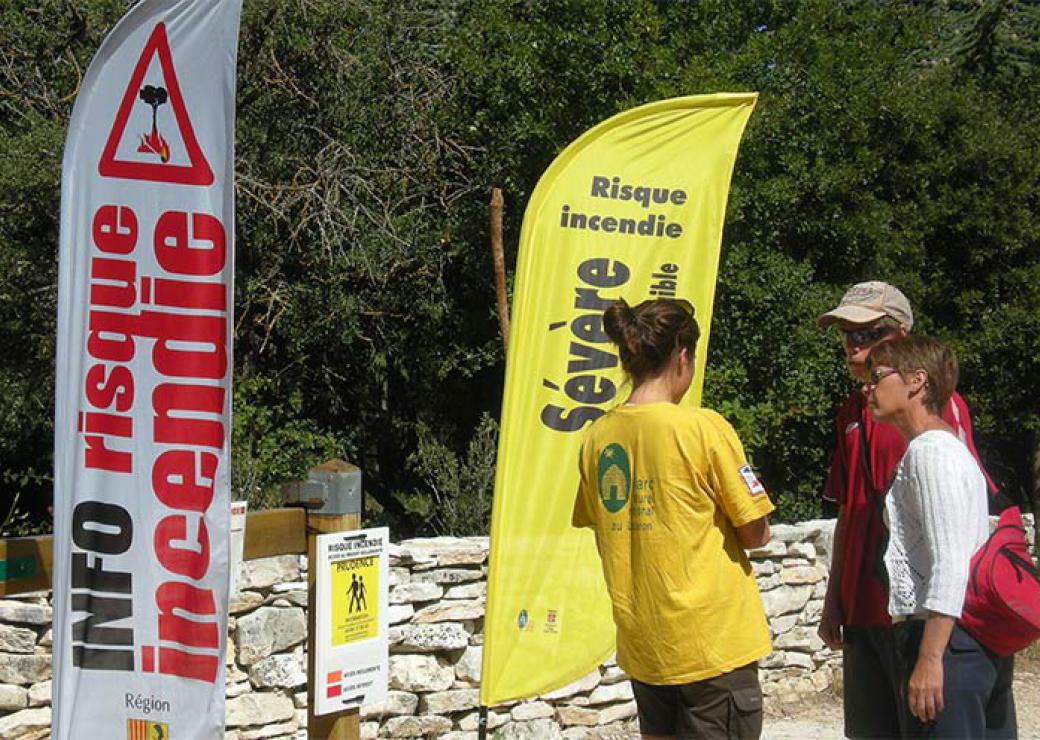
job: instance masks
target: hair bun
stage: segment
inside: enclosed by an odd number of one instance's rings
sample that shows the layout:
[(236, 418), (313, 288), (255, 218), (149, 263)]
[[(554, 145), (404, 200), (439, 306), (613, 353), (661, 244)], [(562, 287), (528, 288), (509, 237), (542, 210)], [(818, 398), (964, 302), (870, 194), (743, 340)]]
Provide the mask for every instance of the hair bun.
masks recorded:
[(687, 349), (692, 356), (700, 333), (690, 302), (657, 298), (644, 301), (634, 308), (623, 300), (616, 301), (607, 308), (603, 316), (603, 327), (606, 334), (617, 347), (622, 365), (629, 376), (638, 381), (661, 372), (679, 349)]
[(603, 315), (604, 330), (608, 336), (616, 345), (628, 348), (630, 344), (629, 338), (638, 323), (638, 317), (632, 307), (623, 299), (619, 299), (607, 308)]

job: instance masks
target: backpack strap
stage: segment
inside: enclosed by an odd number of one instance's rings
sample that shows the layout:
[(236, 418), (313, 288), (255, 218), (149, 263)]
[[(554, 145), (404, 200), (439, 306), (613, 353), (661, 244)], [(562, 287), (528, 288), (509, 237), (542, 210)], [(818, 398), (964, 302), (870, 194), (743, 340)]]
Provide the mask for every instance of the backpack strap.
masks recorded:
[(860, 462), (867, 481), (875, 496), (878, 492), (872, 473), (869, 456), (869, 446), (863, 422), (861, 417), (857, 424), (860, 442), (859, 448), (860, 456)]
[(885, 524), (885, 513), (882, 501), (887, 493), (887, 488), (883, 495), (878, 489), (872, 474), (869, 455), (869, 445), (861, 415), (858, 425), (860, 444), (860, 463), (867, 482), (869, 486), (868, 497), (873, 500), (881, 528), (873, 559), (873, 571), (874, 575), (887, 591), (889, 587), (889, 579), (884, 557), (889, 538), (888, 528)]
[[(962, 423), (959, 407), (955, 399), (951, 398), (949, 402), (952, 414), (957, 425), (956, 435), (962, 443), (967, 444), (967, 436)], [(988, 486), (988, 479), (987, 481), (987, 488)]]
[(1022, 578), (1021, 571), (1023, 570), (1031, 576), (1035, 581), (1040, 582), (1040, 572), (1035, 563), (1022, 557), (1017, 553), (1006, 547), (1002, 549), (1003, 554), (1009, 559), (1016, 568), (1016, 574), (1020, 582)]

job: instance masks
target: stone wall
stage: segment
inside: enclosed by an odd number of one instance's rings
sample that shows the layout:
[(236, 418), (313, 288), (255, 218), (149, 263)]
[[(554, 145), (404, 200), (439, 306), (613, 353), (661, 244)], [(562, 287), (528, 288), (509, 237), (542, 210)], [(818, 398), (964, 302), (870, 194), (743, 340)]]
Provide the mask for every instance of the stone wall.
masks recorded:
[[(410, 539), (392, 547), (390, 599), (390, 697), (380, 706), (364, 708), (361, 715), (362, 738), (431, 736), (457, 740), (476, 738), (486, 576), (487, 538)], [(237, 598), (231, 605), (227, 667), (227, 740), (306, 738), (306, 557), (282, 556), (244, 563)], [(774, 642), (774, 652), (761, 662), (761, 677), (767, 701), (788, 702), (830, 689), (840, 668), (840, 655), (827, 650), (815, 635), (825, 588), (832, 534), (832, 521), (813, 521), (795, 525), (774, 525), (772, 542), (751, 553)], [(38, 593), (0, 601), (0, 740), (42, 738), (49, 734), (51, 682), (51, 610), (48, 594)], [(635, 719), (635, 706), (627, 676), (611, 661), (571, 684), (536, 699), (491, 708), (488, 725), (501, 738), (626, 737)]]

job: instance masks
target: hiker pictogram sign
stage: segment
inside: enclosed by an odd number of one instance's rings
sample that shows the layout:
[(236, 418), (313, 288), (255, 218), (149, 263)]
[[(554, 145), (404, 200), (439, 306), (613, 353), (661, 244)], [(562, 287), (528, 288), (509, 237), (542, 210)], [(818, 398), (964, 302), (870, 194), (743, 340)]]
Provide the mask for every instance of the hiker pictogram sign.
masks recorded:
[(331, 640), (334, 647), (357, 641), (376, 637), (378, 633), (378, 599), (379, 569), (378, 556), (346, 559), (331, 564), (330, 569), (332, 603)]
[(176, 75), (164, 24), (158, 23), (148, 39), (130, 78), (98, 165), (100, 175), (107, 177), (204, 186), (212, 185), (214, 179), (212, 171), (197, 141)]
[(386, 527), (318, 535), (314, 563), (316, 584), (315, 619), (314, 714), (320, 715), (341, 711), (346, 708), (375, 704), (386, 698), (389, 678), (389, 532)]

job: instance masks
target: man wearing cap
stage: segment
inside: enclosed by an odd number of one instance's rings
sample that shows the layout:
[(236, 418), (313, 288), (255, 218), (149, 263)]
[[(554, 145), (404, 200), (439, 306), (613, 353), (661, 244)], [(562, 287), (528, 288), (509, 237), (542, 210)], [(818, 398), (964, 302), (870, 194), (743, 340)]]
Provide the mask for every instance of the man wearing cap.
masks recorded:
[[(839, 508), (829, 580), (819, 632), (821, 639), (832, 649), (843, 649), (843, 687), (846, 736), (854, 738), (886, 738), (902, 736), (898, 725), (893, 723), (904, 700), (898, 697), (884, 555), (888, 535), (881, 516), (885, 492), (907, 445), (896, 427), (872, 420), (864, 390), (857, 389), (843, 402), (836, 419), (836, 447), (822, 497)], [(837, 307), (816, 320), (819, 327), (836, 326), (842, 335), (847, 366), (854, 379), (865, 383), (868, 376), (867, 359), (871, 349), (880, 343), (907, 334), (913, 326), (912, 308), (903, 293), (888, 283), (873, 281), (851, 286)], [(988, 737), (1014, 737), (1016, 722), (1011, 686), (1011, 664), (1008, 660), (1006, 674), (998, 678), (987, 712)], [(944, 419), (977, 459), (968, 408), (956, 391), (944, 411)], [(996, 490), (988, 478), (993, 509)]]

